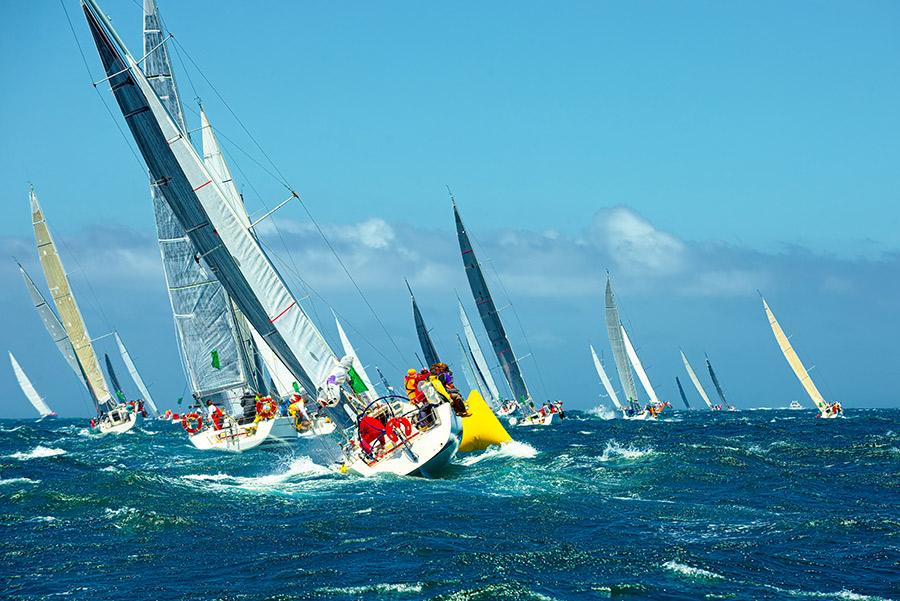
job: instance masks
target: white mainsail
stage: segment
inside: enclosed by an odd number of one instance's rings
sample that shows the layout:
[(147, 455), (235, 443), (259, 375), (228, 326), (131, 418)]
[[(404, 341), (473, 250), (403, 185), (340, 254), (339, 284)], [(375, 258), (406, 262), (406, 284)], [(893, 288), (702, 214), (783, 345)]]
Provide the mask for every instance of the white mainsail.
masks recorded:
[(249, 229), (251, 224), (241, 196), (235, 184), (230, 170), (222, 152), (216, 136), (205, 111), (201, 106), (200, 110), (201, 128), (201, 138), (204, 164), (220, 185), (225, 198), (234, 211), (239, 220), (245, 228)]
[(354, 369), (368, 389), (364, 396), (373, 401), (378, 396), (373, 383), (369, 377), (363, 365), (361, 360), (356, 352), (336, 315), (332, 310), (336, 324), (344, 355), (352, 357), (352, 364)]
[(605, 317), (609, 341), (617, 371), (626, 403), (638, 402), (638, 397), (622, 335), (621, 320), (619, 315), (611, 282), (611, 278), (607, 273), (607, 279), (605, 295)]
[(159, 414), (158, 409), (142, 379), (131, 357), (117, 332), (113, 332), (122, 359), (128, 370), (134, 382), (141, 394), (143, 400), (155, 418)]
[(616, 408), (622, 410), (624, 407), (619, 400), (615, 390), (612, 385), (604, 368), (592, 345), (590, 345), (590, 349), (597, 372), (606, 391)]
[(464, 376), (470, 388), (477, 390), (482, 397), (486, 399), (486, 385), (483, 380), (476, 375), (471, 355), (466, 348), (461, 338), (457, 335), (458, 346), (460, 351), (461, 362), (460, 364), (462, 368)]
[(40, 260), (52, 298), (84, 374), (90, 390), (99, 410), (104, 403), (114, 404), (105, 381), (82, 316), (70, 288), (69, 282), (35, 193), (31, 189), (30, 199), (34, 231)]
[(17, 380), (23, 392), (29, 401), (42, 418), (54, 414), (44, 400), (38, 393), (11, 352), (9, 352), (9, 357)]
[(486, 399), (490, 404), (495, 405), (499, 404), (502, 400), (497, 386), (493, 378), (485, 357), (480, 346), (476, 335), (461, 301), (458, 300), (459, 313), (467, 343), (471, 351), (474, 367), (480, 374), (487, 388), (488, 398)]
[(643, 387), (648, 395), (650, 404), (658, 404), (659, 400), (640, 361), (624, 327), (620, 326), (624, 344), (629, 359)]
[(804, 366), (764, 298), (763, 303), (769, 322), (779, 346), (781, 350), (792, 369), (816, 407), (823, 413), (830, 412), (830, 407), (811, 379), (808, 372)]
[(686, 370), (691, 380), (699, 394), (709, 408), (713, 410), (713, 406), (706, 392), (683, 351), (680, 351), (681, 357)]

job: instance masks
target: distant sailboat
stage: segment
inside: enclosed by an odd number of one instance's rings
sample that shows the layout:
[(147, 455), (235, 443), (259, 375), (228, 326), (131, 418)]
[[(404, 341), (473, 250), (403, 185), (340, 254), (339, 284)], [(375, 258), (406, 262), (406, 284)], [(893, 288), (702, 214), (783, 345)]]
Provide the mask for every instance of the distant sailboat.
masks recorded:
[(55, 417), (56, 413), (52, 411), (43, 398), (38, 393), (12, 353), (9, 351), (9, 357), (17, 380), (19, 385), (26, 397), (34, 408), (39, 414), (41, 419), (49, 417)]
[(137, 369), (117, 331), (114, 335), (121, 357), (128, 370), (131, 377), (142, 396), (142, 399), (151, 412), (154, 417), (159, 417), (159, 410)]
[(589, 345), (590, 350), (595, 367), (599, 377), (609, 398), (617, 409), (622, 412), (623, 416), (627, 417), (625, 410), (625, 406), (621, 403), (601, 361), (592, 345)]
[(628, 357), (649, 399), (650, 406), (660, 410), (664, 404), (660, 401), (638, 356), (632, 344), (625, 328), (621, 326), (623, 340)]
[(605, 316), (609, 341), (617, 371), (625, 398), (622, 403), (623, 409), (623, 417), (627, 419), (652, 419), (656, 416), (640, 405), (637, 390), (633, 380), (632, 365), (626, 345), (624, 331), (619, 314), (610, 278), (608, 274), (605, 293)]
[(682, 385), (679, 378), (676, 375), (676, 382), (678, 390), (679, 390), (680, 396), (686, 408), (690, 411), (691, 407), (688, 401)]
[(826, 419), (834, 418), (844, 413), (839, 402), (830, 403), (826, 401), (813, 382), (808, 372), (801, 361), (764, 298), (762, 299), (763, 305), (771, 327), (780, 348), (792, 370), (819, 411), (818, 417)]
[(705, 390), (683, 351), (679, 351), (685, 368), (698, 393), (710, 410), (719, 410), (721, 406), (714, 406), (711, 402), (708, 395)]
[(720, 400), (722, 408), (723, 408), (729, 411), (736, 411), (737, 409), (727, 401), (726, 397), (715, 372), (708, 357), (706, 357), (706, 364), (711, 378)]
[(515, 411), (518, 405), (513, 400), (512, 405), (502, 403), (502, 398), (470, 321), (461, 300), (457, 299), (459, 314), (465, 338), (465, 349), (471, 357), (476, 378), (484, 385), (482, 395), (492, 407), (496, 409), (499, 415), (505, 415)]
[(137, 418), (136, 413), (130, 413), (122, 407), (111, 397), (89, 335), (72, 291), (64, 268), (35, 193), (32, 189), (29, 194), (35, 238), (40, 261), (53, 301), (71, 345), (99, 417), (98, 426), (102, 433), (122, 433), (128, 431), (135, 425)]

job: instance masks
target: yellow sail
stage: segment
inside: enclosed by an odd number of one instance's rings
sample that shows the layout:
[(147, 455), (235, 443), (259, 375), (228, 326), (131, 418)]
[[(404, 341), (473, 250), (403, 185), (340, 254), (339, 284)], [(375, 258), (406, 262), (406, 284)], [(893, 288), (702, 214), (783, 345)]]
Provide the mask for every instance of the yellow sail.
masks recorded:
[(66, 274), (33, 189), (30, 193), (30, 198), (34, 229), (39, 257), (52, 298), (64, 328), (74, 348), (76, 356), (97, 402), (102, 404), (112, 399), (109, 393), (82, 317), (71, 291)]
[(780, 348), (792, 369), (806, 391), (819, 410), (823, 412), (827, 411), (829, 406), (811, 379), (805, 367), (791, 345), (788, 338), (785, 334), (765, 300), (763, 299), (764, 306), (769, 322)]

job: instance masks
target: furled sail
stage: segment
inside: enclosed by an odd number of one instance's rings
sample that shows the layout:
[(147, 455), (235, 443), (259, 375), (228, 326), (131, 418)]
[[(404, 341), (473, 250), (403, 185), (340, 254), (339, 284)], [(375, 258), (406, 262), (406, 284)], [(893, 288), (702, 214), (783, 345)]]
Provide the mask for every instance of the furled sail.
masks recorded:
[(42, 418), (54, 414), (42, 397), (38, 393), (24, 372), (13, 354), (9, 351), (9, 357), (17, 380), (23, 392), (29, 401)]
[(624, 407), (619, 400), (615, 390), (610, 381), (602, 363), (596, 353), (594, 347), (590, 344), (590, 349), (596, 370), (606, 391), (616, 408), (622, 410)]
[(714, 370), (708, 358), (706, 358), (706, 364), (711, 378), (718, 395), (721, 401), (723, 407), (731, 407), (727, 400)]
[(142, 399), (150, 410), (153, 416), (159, 416), (158, 409), (142, 379), (129, 353), (117, 332), (114, 335), (122, 360), (128, 370), (131, 377), (139, 391)]
[(462, 221), (458, 208), (454, 201), (453, 209), (461, 254), (467, 277), (477, 308), (502, 370), (517, 401), (522, 402), (531, 402), (531, 397), (521, 373), (517, 360), (513, 352), (509, 341), (470, 240)]
[(424, 357), (426, 363), (425, 367), (429, 367), (434, 364), (440, 362), (440, 360), (415, 298), (408, 281), (407, 280), (406, 284), (411, 296), (412, 306), (415, 325), (417, 334)]
[(775, 317), (764, 298), (763, 303), (769, 322), (779, 346), (789, 364), (809, 396), (819, 410), (824, 413), (831, 409), (811, 379), (807, 371)]
[[(151, 188), (159, 245), (182, 358), (193, 394), (199, 398), (217, 397), (227, 401), (233, 410), (240, 408), (239, 399), (247, 388), (249, 369), (240, 347), (240, 339), (227, 295), (214, 275), (206, 270), (197, 259), (200, 255), (152, 178)], [(187, 130), (162, 26), (155, 0), (144, 0), (144, 34), (145, 72), (150, 85), (181, 135), (187, 136)], [(212, 361), (213, 352), (217, 360)]]
[(30, 196), (33, 225), (39, 257), (52, 298), (84, 375), (98, 411), (106, 404), (111, 406), (113, 403), (80, 311), (70, 288), (67, 276), (33, 189)]
[(336, 315), (334, 316), (344, 356), (352, 356), (352, 364), (354, 369), (367, 389), (366, 395), (370, 400), (374, 400), (377, 396), (374, 385), (368, 375), (361, 360), (356, 352)]
[(104, 353), (104, 358), (107, 372), (113, 392), (119, 401), (126, 402), (127, 398), (121, 385), (117, 377), (108, 354)]
[(87, 386), (69, 337), (56, 314), (46, 301), (27, 272), (19, 265), (20, 271), (35, 308), (48, 332), (62, 355), (78, 378)]
[(697, 391), (706, 404), (711, 409), (713, 409), (713, 405), (710, 400), (706, 392), (683, 351), (680, 352), (683, 363), (688, 374)]
[(85, 0), (84, 12), (117, 102), (144, 158), (154, 181), (204, 261), (216, 276), (249, 323), (307, 391), (317, 391), (338, 363), (335, 354), (294, 297), (252, 233), (247, 229), (226, 198), (221, 186), (205, 166), (190, 142), (169, 115), (138, 66), (93, 0)]
[(605, 300), (605, 314), (609, 339), (618, 375), (627, 403), (637, 402), (638, 398), (623, 338), (621, 324), (610, 279), (608, 276), (606, 287)]
[(687, 409), (691, 409), (690, 405), (688, 401), (682, 385), (679, 378), (676, 375), (676, 383), (682, 400), (684, 404)]
[(659, 400), (640, 361), (623, 325), (621, 329), (623, 340), (627, 354), (632, 366), (649, 398), (649, 402), (653, 404), (659, 403)]
[(502, 401), (501, 396), (473, 328), (461, 301), (458, 300), (459, 314), (467, 344), (474, 364), (473, 366), (476, 373), (484, 383), (485, 388), (482, 395), (489, 403), (496, 406)]

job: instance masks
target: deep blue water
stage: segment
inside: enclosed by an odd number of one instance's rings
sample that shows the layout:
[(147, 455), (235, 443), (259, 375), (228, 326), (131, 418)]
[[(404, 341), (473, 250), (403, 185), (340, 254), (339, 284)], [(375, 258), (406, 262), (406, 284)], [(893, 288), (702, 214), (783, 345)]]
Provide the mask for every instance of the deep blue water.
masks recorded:
[(449, 599), (900, 599), (900, 416), (895, 410), (848, 410), (846, 420), (817, 421), (812, 411), (760, 410), (728, 414), (675, 412), (669, 420), (653, 423), (622, 422), (577, 412), (554, 429), (513, 429), (518, 442), (510, 448), (463, 456), (443, 480), (399, 478), (366, 480), (334, 474), (309, 460), (310, 449), (294, 445), (259, 449), (240, 455), (203, 454), (189, 448), (179, 427), (149, 422), (130, 435), (99, 437), (89, 434), (81, 421), (0, 421), (0, 599), (231, 599)]

